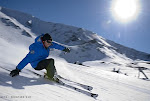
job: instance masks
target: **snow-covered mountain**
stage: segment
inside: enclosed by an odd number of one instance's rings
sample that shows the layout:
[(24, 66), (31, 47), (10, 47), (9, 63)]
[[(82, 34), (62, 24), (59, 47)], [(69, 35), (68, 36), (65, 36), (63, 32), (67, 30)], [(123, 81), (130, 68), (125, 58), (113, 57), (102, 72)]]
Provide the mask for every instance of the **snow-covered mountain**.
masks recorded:
[(0, 20), (8, 26), (12, 26), (17, 29), (18, 29), (21, 27), (11, 21), (11, 19), (14, 19), (18, 21), (21, 24), (27, 28), (23, 29), (22, 30), (22, 34), (30, 37), (34, 35), (32, 34), (33, 32), (36, 36), (46, 32), (50, 33), (54, 40), (65, 45), (71, 46), (72, 52), (68, 55), (61, 55), (63, 54), (59, 55), (64, 58), (69, 62), (74, 62), (78, 61), (82, 62), (89, 61), (99, 60), (107, 57), (112, 58), (118, 57), (118, 55), (123, 56), (123, 54), (125, 58), (135, 59), (150, 60), (150, 54), (143, 53), (127, 47), (120, 45), (109, 40), (103, 38), (97, 34), (91, 31), (86, 30), (82, 28), (79, 28), (62, 24), (47, 22), (42, 21), (39, 19), (28, 14), (23, 13), (19, 12), (4, 8), (2, 8), (1, 11), (3, 13), (12, 18), (10, 19), (8, 18), (3, 18)]
[[(70, 47), (71, 51), (70, 53), (66, 54), (63, 52), (56, 50), (52, 50), (50, 56), (56, 60), (56, 67), (59, 74), (66, 78), (79, 82), (85, 83), (91, 85), (96, 89), (92, 91), (99, 94), (98, 101), (129, 101), (127, 100), (136, 101), (149, 101), (150, 97), (150, 86), (149, 81), (144, 81), (136, 78), (139, 76), (138, 71), (137, 67), (144, 67), (146, 75), (150, 78), (150, 65), (144, 60), (150, 61), (150, 54), (145, 53), (129, 48), (106, 39), (91, 31), (85, 29), (67, 25), (57, 23), (47, 22), (41, 20), (31, 15), (17, 11), (5, 8), (0, 7), (0, 67), (6, 68), (11, 70), (15, 68), (15, 67), (28, 52), (28, 46), (34, 42), (34, 38), (39, 35), (43, 33), (50, 33), (54, 41), (55, 41), (65, 46)], [(68, 88), (58, 86), (38, 78), (38, 77), (28, 72), (26, 69), (30, 69), (33, 70), (29, 64), (23, 70), (18, 77), (12, 78), (8, 76), (9, 72), (1, 68), (0, 69), (0, 90), (4, 92), (0, 92), (0, 99), (5, 100), (32, 100), (34, 101), (40, 99), (46, 101), (46, 100), (57, 101), (55, 100), (62, 101), (92, 101), (96, 100), (88, 97), (77, 92), (73, 91)], [(28, 99), (14, 98), (10, 98), (13, 96), (30, 96), (33, 97)], [(112, 72), (110, 72), (115, 69), (115, 70), (119, 70), (119, 74)], [(78, 61), (81, 65), (72, 64)], [(43, 71), (39, 71), (38, 73), (43, 74)], [(142, 78), (145, 76), (141, 75), (140, 76)], [(129, 93), (126, 95), (127, 91)], [(36, 89), (39, 87), (40, 89)]]

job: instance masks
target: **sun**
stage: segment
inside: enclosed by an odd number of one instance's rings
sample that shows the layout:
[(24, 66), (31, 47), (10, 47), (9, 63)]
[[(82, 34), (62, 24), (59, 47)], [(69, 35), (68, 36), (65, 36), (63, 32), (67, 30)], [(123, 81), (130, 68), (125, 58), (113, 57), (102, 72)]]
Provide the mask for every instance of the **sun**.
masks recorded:
[(137, 16), (139, 13), (139, 4), (138, 0), (113, 0), (112, 3), (112, 5), (111, 10), (113, 15), (116, 19), (121, 21), (122, 22), (127, 22), (132, 20), (137, 17)]

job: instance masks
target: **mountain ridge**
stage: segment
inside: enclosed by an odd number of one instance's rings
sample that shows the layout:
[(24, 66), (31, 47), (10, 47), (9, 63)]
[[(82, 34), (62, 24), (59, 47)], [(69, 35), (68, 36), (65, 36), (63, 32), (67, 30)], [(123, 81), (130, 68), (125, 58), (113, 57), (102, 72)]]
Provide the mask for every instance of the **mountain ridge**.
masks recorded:
[[(89, 61), (100, 60), (106, 58), (110, 58), (114, 59), (118, 54), (121, 55), (122, 55), (126, 58), (129, 58), (134, 60), (138, 59), (150, 61), (150, 54), (149, 54), (135, 50), (136, 49), (126, 47), (126, 46), (121, 45), (110, 40), (108, 40), (91, 31), (81, 28), (67, 25), (57, 23), (47, 22), (41, 20), (29, 14), (24, 13), (6, 8), (1, 7), (0, 11), (10, 17), (16, 20), (31, 31), (31, 33), (25, 30), (22, 31), (22, 35), (29, 36), (27, 37), (37, 36), (43, 33), (50, 33), (51, 35), (54, 40), (71, 48), (72, 52), (71, 54), (67, 55), (67, 56), (62, 53), (59, 55), (64, 58), (69, 62), (73, 62), (71, 63), (78, 61), (82, 62)], [(7, 20), (9, 19), (2, 19), (1, 17), (1, 19), (3, 23), (7, 23)], [(15, 26), (15, 24), (12, 25), (16, 28), (20, 26)], [(10, 26), (13, 26), (10, 24), (9, 22)], [(35, 35), (32, 34), (35, 33)], [(71, 60), (70, 58), (71, 56)]]

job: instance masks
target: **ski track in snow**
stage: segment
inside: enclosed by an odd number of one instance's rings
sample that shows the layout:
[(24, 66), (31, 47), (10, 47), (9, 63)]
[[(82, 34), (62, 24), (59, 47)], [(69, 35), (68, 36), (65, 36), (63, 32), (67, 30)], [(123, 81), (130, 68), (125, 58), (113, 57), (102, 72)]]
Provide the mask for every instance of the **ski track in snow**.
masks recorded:
[[(108, 82), (114, 84), (121, 86), (122, 86), (133, 89), (134, 90), (138, 91), (143, 93), (150, 94), (150, 90), (145, 89), (143, 88), (137, 87), (134, 85), (132, 85), (121, 82), (114, 80), (113, 80), (106, 78), (98, 76), (88, 73), (86, 74), (90, 74), (92, 76), (100, 79)], [(148, 82), (148, 81), (147, 80), (147, 82)]]

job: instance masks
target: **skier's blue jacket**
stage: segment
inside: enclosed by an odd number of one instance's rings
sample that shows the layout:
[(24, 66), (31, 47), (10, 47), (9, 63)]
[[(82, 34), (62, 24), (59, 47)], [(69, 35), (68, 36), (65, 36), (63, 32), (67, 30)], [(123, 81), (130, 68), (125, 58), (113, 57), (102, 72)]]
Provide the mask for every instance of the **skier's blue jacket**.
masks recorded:
[(29, 52), (23, 60), (18, 64), (16, 68), (20, 70), (22, 70), (29, 62), (33, 68), (36, 68), (38, 63), (42, 60), (46, 59), (49, 55), (50, 49), (50, 48), (54, 48), (60, 50), (64, 50), (65, 48), (65, 47), (58, 44), (54, 42), (52, 42), (52, 45), (46, 49), (43, 44), (41, 40), (41, 38), (43, 35), (43, 34), (39, 36), (35, 39), (35, 43), (31, 44), (29, 47)]

